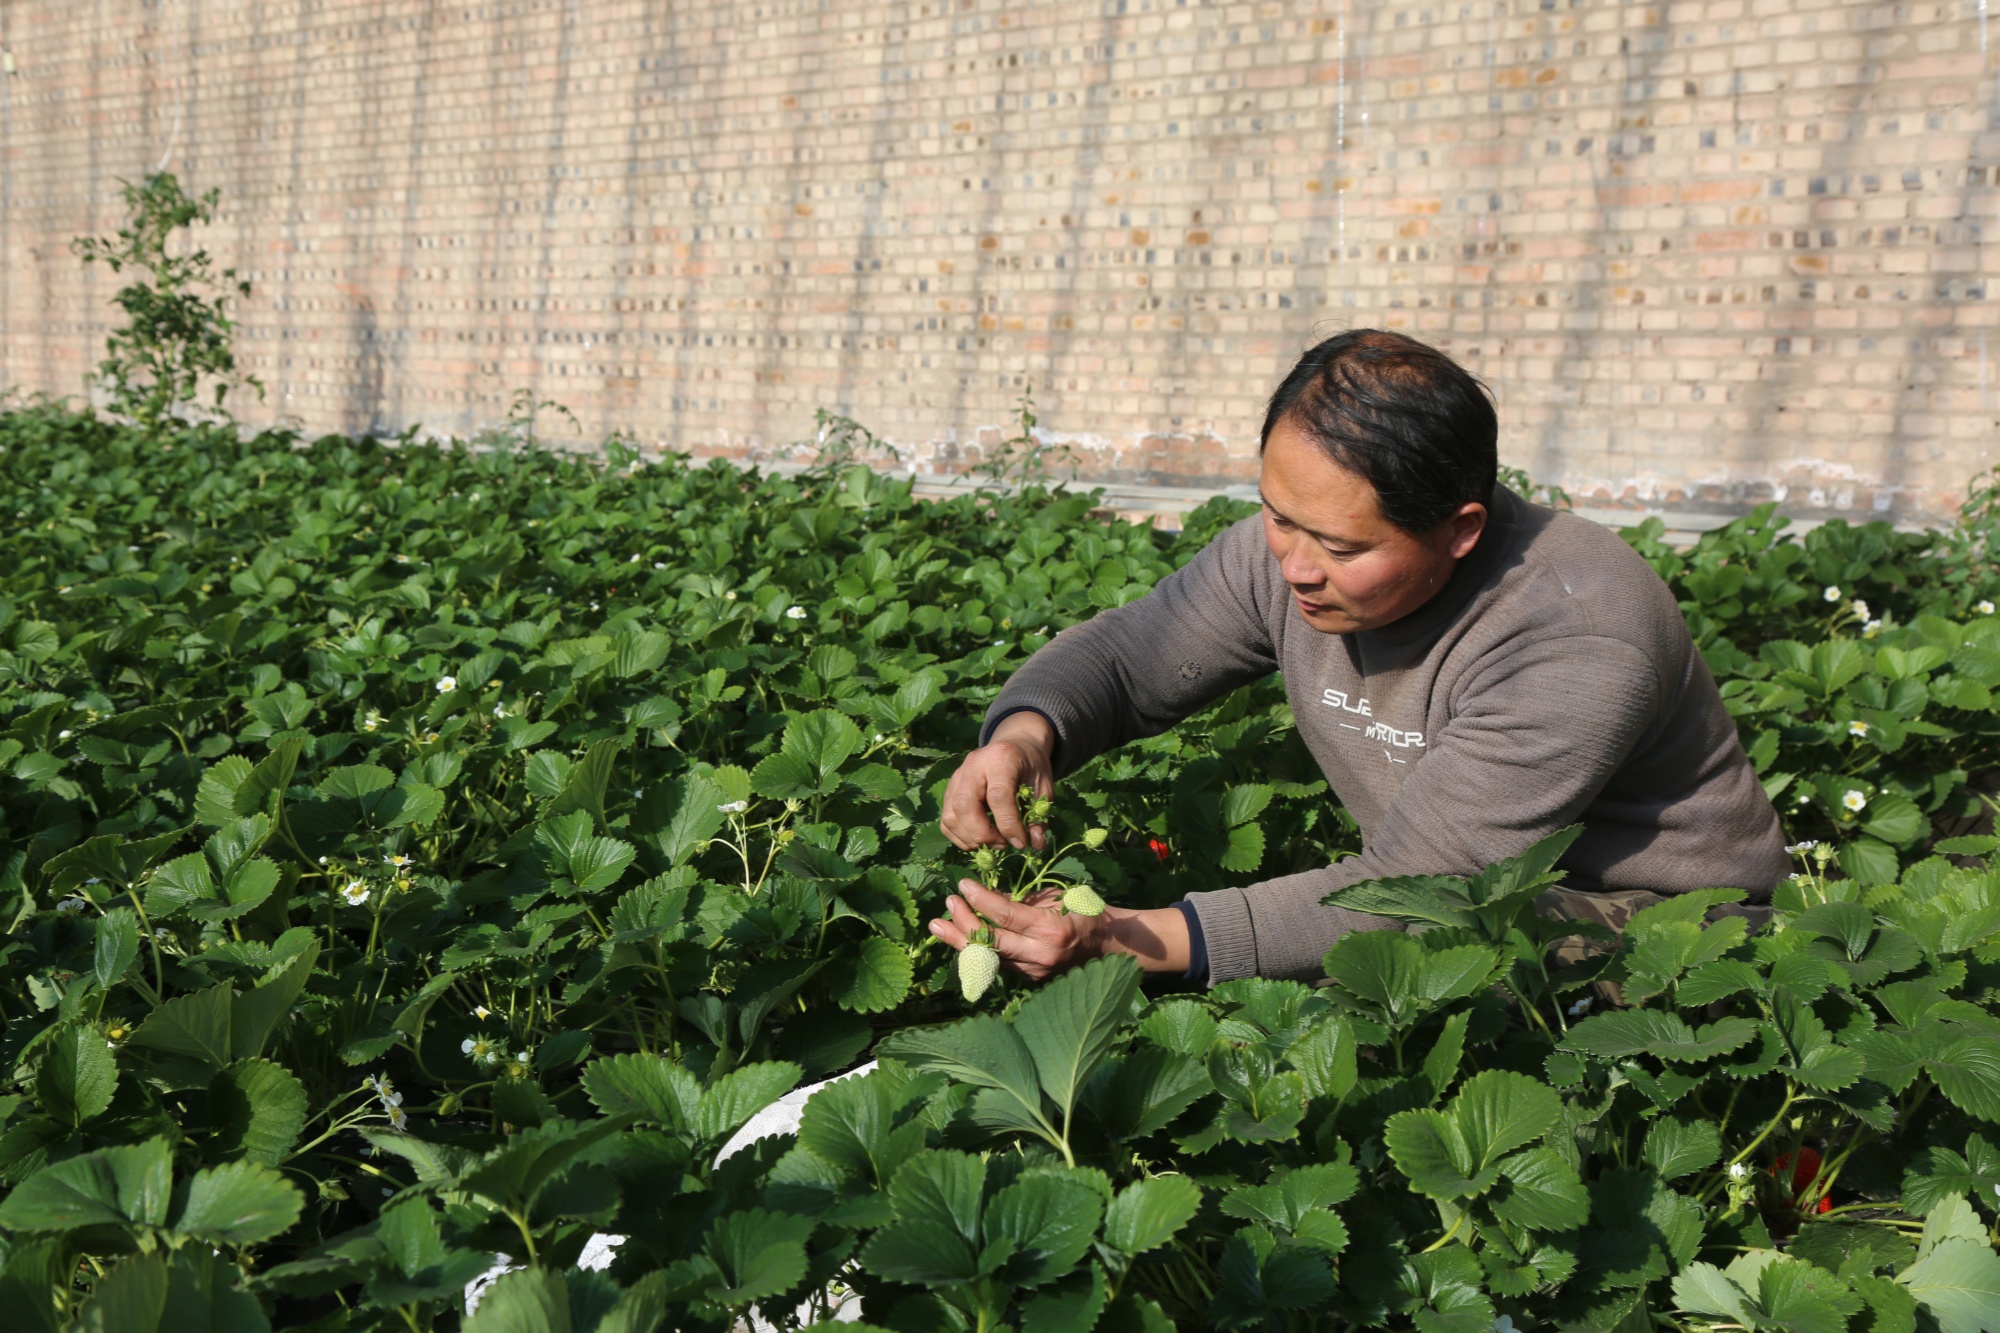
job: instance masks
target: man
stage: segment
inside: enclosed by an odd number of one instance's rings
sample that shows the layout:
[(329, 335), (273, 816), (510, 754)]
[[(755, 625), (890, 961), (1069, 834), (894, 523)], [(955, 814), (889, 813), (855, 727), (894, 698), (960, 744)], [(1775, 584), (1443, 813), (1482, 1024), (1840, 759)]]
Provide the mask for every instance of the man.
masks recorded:
[(1043, 845), (1044, 830), (1023, 828), (1014, 793), (1024, 783), (1047, 795), (1056, 778), (1123, 742), (1162, 731), (1235, 687), (1280, 670), (1302, 735), (1363, 834), (1364, 852), (1324, 869), (1203, 894), (1161, 910), (1111, 909), (1098, 918), (1059, 914), (1047, 899), (1018, 904), (967, 880), (930, 930), (958, 949), (985, 917), (1004, 962), (1037, 980), (1100, 953), (1132, 953), (1146, 968), (1218, 983), (1247, 976), (1317, 979), (1323, 954), (1345, 933), (1395, 924), (1321, 903), (1330, 891), (1364, 879), (1403, 874), (1469, 874), (1575, 822), (1585, 830), (1563, 859), (1565, 914), (1616, 923), (1659, 896), (1704, 887), (1739, 887), (1761, 900), (1788, 869), (1778, 822), (1668, 588), (1617, 535), (1586, 520), (1532, 504), (1497, 486), (1496, 417), (1482, 385), (1443, 354), (1400, 334), (1357, 329), (1309, 350), (1272, 396), (1262, 429), (1261, 514), (1238, 523), (1144, 598), (1063, 632), (1020, 668), (990, 708), (981, 743), (950, 780), (940, 826), (958, 847)]

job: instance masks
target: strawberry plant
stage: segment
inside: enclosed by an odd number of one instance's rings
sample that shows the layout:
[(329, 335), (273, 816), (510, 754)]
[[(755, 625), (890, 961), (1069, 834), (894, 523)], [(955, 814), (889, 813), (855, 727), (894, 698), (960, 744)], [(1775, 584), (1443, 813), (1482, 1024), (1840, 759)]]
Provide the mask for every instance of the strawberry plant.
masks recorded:
[[(1684, 894), (1580, 964), (1550, 960), (1560, 927), (1534, 915), (1557, 845), (1472, 879), (1360, 884), (1348, 897), (1426, 928), (1343, 941), (1322, 987), (1255, 980), (1186, 994), (1111, 959), (971, 1011), (978, 974), (918, 929), (964, 873), (1083, 912), (1306, 869), (1357, 844), (1292, 726), (1282, 682), (1266, 682), (1065, 779), (1044, 854), (961, 857), (936, 832), (938, 794), (1009, 670), (1061, 628), (1140, 596), (1242, 511), (1218, 502), (1175, 537), (1094, 516), (1093, 497), (1031, 485), (928, 503), (843, 457), (793, 479), (615, 449), (600, 459), (178, 426), (141, 433), (41, 403), (0, 417), (0, 905), (10, 929), (0, 948), (0, 1282), (26, 1328), (727, 1328), (825, 1319), (845, 1300), (879, 1328), (1401, 1327), (1479, 1333), (1504, 1320), (1576, 1328), (1990, 1329), (2000, 1093), (1990, 1059), (1997, 917), (1990, 839), (1928, 844), (1992, 766), (1991, 643), (1974, 538), (1943, 536), (1838, 569), (1882, 625), (1824, 601), (1820, 565), (1773, 555), (1807, 596), (1773, 592), (1702, 639), (1795, 839), (1817, 841), (1766, 930), (1706, 917), (1727, 895)], [(875, 1067), (814, 1094), (796, 1132), (731, 1144), (771, 1102), (874, 1057)], [(509, 1266), (467, 1317), (465, 1287)]]

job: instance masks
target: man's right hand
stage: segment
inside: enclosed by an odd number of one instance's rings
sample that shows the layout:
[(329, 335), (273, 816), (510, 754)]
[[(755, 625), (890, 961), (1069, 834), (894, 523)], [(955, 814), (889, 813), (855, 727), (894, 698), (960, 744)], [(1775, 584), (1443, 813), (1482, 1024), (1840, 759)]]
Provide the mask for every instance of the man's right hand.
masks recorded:
[(962, 851), (984, 846), (1045, 849), (1046, 831), (1043, 825), (1024, 826), (1016, 793), (1024, 784), (1045, 798), (1053, 793), (1053, 752), (1057, 737), (1049, 721), (1036, 711), (1010, 713), (995, 729), (987, 744), (969, 754), (951, 778), (942, 804), (941, 831)]

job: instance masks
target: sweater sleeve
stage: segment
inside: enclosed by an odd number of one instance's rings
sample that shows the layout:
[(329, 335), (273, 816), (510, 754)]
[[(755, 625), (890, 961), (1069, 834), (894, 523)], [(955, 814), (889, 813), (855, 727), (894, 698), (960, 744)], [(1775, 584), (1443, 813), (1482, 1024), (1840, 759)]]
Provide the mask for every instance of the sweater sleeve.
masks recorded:
[(1183, 568), (1165, 578), (1144, 597), (1061, 632), (1017, 670), (988, 709), (980, 740), (984, 744), (1001, 718), (1013, 711), (1034, 710), (1048, 718), (1058, 734), (1059, 776), (1072, 772), (1090, 759), (1131, 740), (1160, 733), (1227, 692), (1275, 671), (1278, 657), (1265, 614), (1272, 575), (1258, 517), (1231, 526)]
[(1661, 714), (1662, 694), (1654, 668), (1638, 648), (1621, 640), (1584, 636), (1534, 642), (1496, 662), (1468, 682), (1450, 720), (1415, 765), (1361, 854), (1320, 869), (1238, 888), (1188, 895), (1202, 921), (1212, 984), (1247, 976), (1316, 979), (1326, 950), (1352, 930), (1394, 927), (1397, 923), (1321, 903), (1326, 893), (1364, 879), (1413, 874), (1471, 874), (1578, 820)]

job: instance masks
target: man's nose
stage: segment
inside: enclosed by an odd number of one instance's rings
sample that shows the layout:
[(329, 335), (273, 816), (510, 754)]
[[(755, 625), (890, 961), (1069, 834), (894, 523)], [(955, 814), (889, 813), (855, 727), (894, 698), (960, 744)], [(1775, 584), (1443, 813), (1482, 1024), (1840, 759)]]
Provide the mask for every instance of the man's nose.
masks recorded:
[(1289, 584), (1304, 586), (1316, 586), (1324, 582), (1324, 573), (1320, 565), (1304, 547), (1306, 542), (1295, 536), (1280, 563), (1281, 573)]

